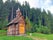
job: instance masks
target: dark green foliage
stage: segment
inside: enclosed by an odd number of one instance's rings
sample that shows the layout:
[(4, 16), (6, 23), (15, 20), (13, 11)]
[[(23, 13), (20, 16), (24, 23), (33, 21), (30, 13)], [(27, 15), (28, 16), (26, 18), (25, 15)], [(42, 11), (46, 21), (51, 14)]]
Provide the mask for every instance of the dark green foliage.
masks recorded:
[(38, 27), (38, 25), (32, 25), (31, 31), (32, 33), (37, 31), (36, 27)]
[[(50, 11), (47, 11), (47, 12), (43, 9), (43, 11), (41, 11), (41, 8), (37, 8), (35, 9), (35, 8), (30, 8), (30, 6), (28, 2), (25, 1), (25, 4), (23, 4), (21, 5), (19, 2), (15, 2), (15, 0), (12, 0), (12, 1), (8, 0), (4, 4), (2, 0), (0, 0), (0, 29), (7, 28), (5, 27), (8, 24), (8, 22), (10, 22), (12, 20), (12, 18), (14, 19), (16, 17), (16, 11), (19, 7), (21, 11), (23, 16), (23, 15), (26, 20), (25, 20), (27, 24), (26, 25), (27, 28), (26, 28), (28, 31), (30, 31), (30, 32), (39, 32), (39, 33), (46, 33), (47, 34), (47, 33), (53, 33), (53, 16)], [(12, 11), (12, 8), (13, 8), (13, 11)], [(13, 14), (12, 13), (13, 12)], [(13, 15), (13, 16), (12, 15)]]

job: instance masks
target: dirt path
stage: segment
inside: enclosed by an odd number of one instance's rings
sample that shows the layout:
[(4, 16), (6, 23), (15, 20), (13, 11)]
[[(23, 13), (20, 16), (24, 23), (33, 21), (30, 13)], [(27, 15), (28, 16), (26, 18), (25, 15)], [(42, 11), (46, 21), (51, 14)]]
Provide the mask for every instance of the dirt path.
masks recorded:
[(48, 40), (44, 38), (39, 38), (31, 36), (26, 36), (33, 39), (34, 40)]

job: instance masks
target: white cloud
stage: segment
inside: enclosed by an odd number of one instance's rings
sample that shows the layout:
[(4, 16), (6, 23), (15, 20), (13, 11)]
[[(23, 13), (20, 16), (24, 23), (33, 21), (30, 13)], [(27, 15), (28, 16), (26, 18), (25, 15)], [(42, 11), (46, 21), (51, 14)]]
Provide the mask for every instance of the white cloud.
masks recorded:
[(25, 1), (29, 2), (30, 6), (35, 8), (39, 8), (43, 9), (44, 8), (46, 10), (50, 10), (52, 14), (53, 12), (53, 5), (51, 5), (51, 0), (17, 0), (22, 3), (20, 4), (23, 4), (23, 1)]
[[(35, 8), (39, 8), (43, 9), (43, 8), (47, 11), (48, 10), (52, 11), (50, 12), (53, 13), (53, 5), (50, 4), (52, 4), (52, 0), (18, 0), (22, 5), (24, 1), (30, 2), (29, 3), (31, 8), (34, 7)], [(4, 2), (6, 1), (4, 0), (3, 0)]]
[(50, 8), (46, 8), (51, 11), (52, 14), (53, 12), (53, 6), (48, 7)]
[(4, 3), (6, 0), (3, 0)]

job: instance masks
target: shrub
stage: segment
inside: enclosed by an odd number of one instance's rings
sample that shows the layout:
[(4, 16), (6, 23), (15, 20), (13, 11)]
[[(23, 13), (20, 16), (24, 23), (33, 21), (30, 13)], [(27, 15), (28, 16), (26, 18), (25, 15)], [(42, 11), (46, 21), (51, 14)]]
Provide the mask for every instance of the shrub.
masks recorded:
[(37, 32), (41, 33), (48, 34), (50, 33), (50, 29), (46, 26), (42, 26), (38, 28), (36, 28)]
[(46, 26), (41, 26), (43, 25), (40, 26), (35, 24), (35, 25), (32, 26), (31, 31), (32, 33), (35, 32), (41, 33), (48, 34), (50, 33), (50, 29)]

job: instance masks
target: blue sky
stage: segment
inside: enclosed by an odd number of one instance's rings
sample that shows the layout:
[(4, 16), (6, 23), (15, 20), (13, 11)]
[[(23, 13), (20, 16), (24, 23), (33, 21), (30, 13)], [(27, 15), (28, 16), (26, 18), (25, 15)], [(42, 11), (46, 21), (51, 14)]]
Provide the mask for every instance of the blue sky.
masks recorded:
[[(50, 10), (53, 15), (53, 0), (18, 0), (22, 5), (24, 1), (30, 2), (29, 3), (31, 8), (34, 7), (35, 8), (39, 8), (43, 9), (43, 7), (46, 11), (49, 10)], [(6, 0), (4, 0), (4, 1), (5, 1)]]

